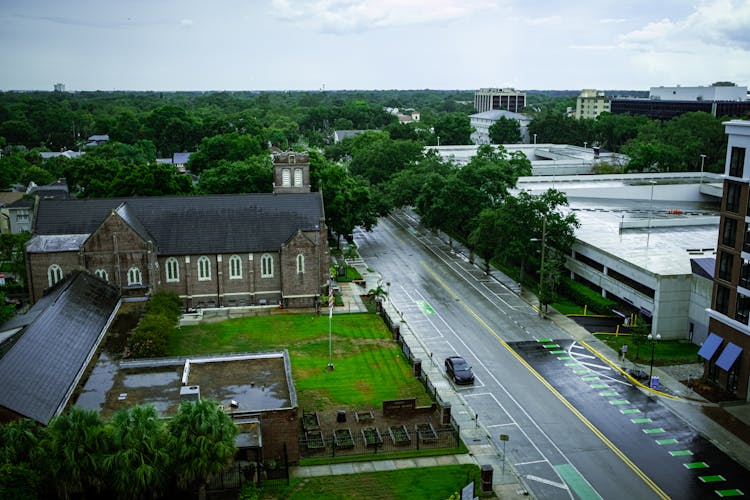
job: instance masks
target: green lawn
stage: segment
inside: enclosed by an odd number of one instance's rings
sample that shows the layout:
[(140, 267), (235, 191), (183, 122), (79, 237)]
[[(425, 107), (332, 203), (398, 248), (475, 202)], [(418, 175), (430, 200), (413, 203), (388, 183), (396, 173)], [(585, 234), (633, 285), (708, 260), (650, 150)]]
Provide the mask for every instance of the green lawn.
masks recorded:
[(475, 465), (455, 465), (420, 468), (404, 469), (392, 471), (308, 478), (292, 480), (290, 486), (265, 483), (262, 487), (261, 498), (309, 499), (310, 498), (331, 500), (336, 499), (400, 499), (407, 498), (416, 500), (423, 499), (427, 500), (446, 499), (457, 492), (471, 480), (475, 480), (475, 492), (479, 492), (480, 480), (480, 468)]
[[(663, 340), (656, 343), (654, 350), (654, 365), (671, 365), (678, 364), (697, 363), (697, 358), (698, 346), (690, 342), (675, 340)], [(601, 334), (595, 336), (606, 343), (606, 344), (619, 352), (622, 344), (628, 344), (628, 352), (627, 356), (629, 360), (643, 363), (650, 362), (651, 356), (651, 344), (647, 341), (640, 345), (640, 349), (635, 345), (631, 336), (627, 335)], [(636, 353), (638, 353), (638, 358), (636, 361)]]
[(250, 352), (289, 349), (294, 380), (300, 409), (321, 411), (333, 408), (352, 409), (380, 408), (383, 400), (416, 397), (418, 406), (432, 403), (420, 382), (411, 375), (411, 368), (378, 315), (361, 313), (335, 315), (332, 320), (331, 336), (333, 371), (326, 370), (329, 360), (329, 319), (327, 315), (273, 315), (236, 319), (194, 326), (185, 326), (168, 340), (168, 356), (238, 352)]

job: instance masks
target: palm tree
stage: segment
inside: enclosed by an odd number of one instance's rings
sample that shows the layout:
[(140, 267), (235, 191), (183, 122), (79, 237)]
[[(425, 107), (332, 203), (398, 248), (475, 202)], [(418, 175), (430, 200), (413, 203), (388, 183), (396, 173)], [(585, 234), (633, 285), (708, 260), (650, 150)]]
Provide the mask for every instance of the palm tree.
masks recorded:
[(205, 487), (212, 476), (224, 470), (231, 462), (236, 451), (234, 440), (237, 434), (237, 429), (230, 417), (220, 409), (216, 403), (208, 400), (186, 401), (181, 404), (177, 413), (169, 422), (168, 426), (170, 434), (169, 454), (173, 462), (177, 485), (181, 488), (198, 488), (201, 497), (205, 496)]
[(166, 448), (169, 436), (164, 425), (153, 406), (136, 406), (130, 409), (117, 412), (111, 420), (112, 452), (105, 458), (104, 463), (113, 486), (120, 498), (151, 498), (158, 497), (164, 489), (168, 475), (169, 455)]
[(104, 479), (105, 475), (102, 465), (103, 459), (109, 447), (109, 441), (104, 423), (98, 414), (94, 411), (73, 407), (70, 412), (53, 418), (46, 429), (41, 445), (42, 459), (45, 473), (49, 476), (48, 484), (55, 486), (57, 497), (66, 498), (84, 496), (94, 496), (101, 491), (105, 483)]

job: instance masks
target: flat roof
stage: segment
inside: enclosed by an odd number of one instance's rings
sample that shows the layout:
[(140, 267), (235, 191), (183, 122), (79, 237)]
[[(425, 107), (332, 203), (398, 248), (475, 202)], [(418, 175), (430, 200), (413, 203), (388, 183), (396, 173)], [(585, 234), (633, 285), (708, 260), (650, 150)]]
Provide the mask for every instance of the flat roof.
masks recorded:
[(176, 413), (181, 401), (181, 388), (198, 386), (201, 399), (210, 399), (222, 405), (227, 413), (245, 414), (249, 412), (269, 411), (296, 407), (297, 402), (292, 380), (288, 354), (285, 350), (265, 353), (238, 353), (227, 355), (201, 356), (133, 360), (117, 362), (104, 355), (100, 358), (78, 397), (75, 405), (100, 412), (103, 417), (108, 418), (119, 410), (142, 404), (152, 404), (161, 416), (168, 417)]

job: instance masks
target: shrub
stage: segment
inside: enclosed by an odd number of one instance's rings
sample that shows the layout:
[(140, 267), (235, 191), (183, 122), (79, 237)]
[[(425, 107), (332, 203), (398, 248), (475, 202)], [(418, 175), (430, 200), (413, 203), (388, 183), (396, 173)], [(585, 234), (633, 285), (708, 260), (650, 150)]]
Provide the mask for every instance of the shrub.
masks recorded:
[(129, 346), (132, 356), (137, 358), (144, 357), (161, 357), (166, 355), (167, 343), (167, 336), (157, 331), (147, 330), (137, 330), (129, 339)]
[(560, 293), (575, 303), (588, 306), (589, 310), (597, 314), (611, 314), (612, 309), (616, 306), (616, 302), (601, 296), (600, 294), (584, 285), (569, 278), (563, 276), (560, 283)]
[(152, 295), (147, 306), (147, 314), (153, 314), (162, 315), (172, 319), (173, 322), (176, 322), (182, 312), (183, 304), (177, 293), (169, 292), (157, 292)]

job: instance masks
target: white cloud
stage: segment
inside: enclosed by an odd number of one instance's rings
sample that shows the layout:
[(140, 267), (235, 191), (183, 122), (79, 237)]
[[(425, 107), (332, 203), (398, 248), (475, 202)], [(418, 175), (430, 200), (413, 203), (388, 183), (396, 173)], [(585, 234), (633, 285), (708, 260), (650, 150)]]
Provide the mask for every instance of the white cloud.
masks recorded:
[(495, 10), (502, 2), (486, 0), (316, 0), (312, 1), (298, 0), (272, 0), (271, 6), (277, 18), (292, 22), (303, 21), (318, 31), (337, 33), (361, 32), (381, 28), (422, 24), (464, 17), (482, 10)]
[(194, 21), (191, 19), (181, 19), (180, 21), (180, 25), (184, 27), (190, 27), (194, 25)]
[(532, 18), (528, 18), (523, 21), (530, 26), (555, 26), (563, 24), (563, 17), (556, 15), (554, 16), (540, 17)]
[(623, 23), (627, 21), (627, 19), (623, 18), (602, 18), (604, 19), (599, 19), (599, 23), (602, 24), (616, 24)]

